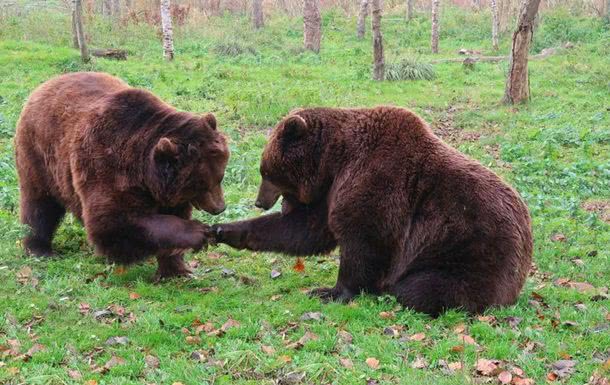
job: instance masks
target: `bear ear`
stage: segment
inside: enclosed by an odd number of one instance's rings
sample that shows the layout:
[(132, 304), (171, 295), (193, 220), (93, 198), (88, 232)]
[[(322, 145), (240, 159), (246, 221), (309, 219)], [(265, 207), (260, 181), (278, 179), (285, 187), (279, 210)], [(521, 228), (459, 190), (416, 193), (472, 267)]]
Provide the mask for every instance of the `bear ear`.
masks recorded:
[(284, 121), (283, 136), (284, 141), (288, 143), (293, 142), (300, 139), (306, 135), (307, 131), (307, 123), (301, 116), (295, 115), (290, 116)]
[(155, 160), (166, 160), (174, 158), (178, 155), (178, 146), (167, 137), (162, 137), (155, 146), (153, 151)]
[(203, 114), (202, 118), (212, 129), (213, 130), (217, 130), (217, 121), (214, 115), (210, 113), (208, 113), (204, 115)]

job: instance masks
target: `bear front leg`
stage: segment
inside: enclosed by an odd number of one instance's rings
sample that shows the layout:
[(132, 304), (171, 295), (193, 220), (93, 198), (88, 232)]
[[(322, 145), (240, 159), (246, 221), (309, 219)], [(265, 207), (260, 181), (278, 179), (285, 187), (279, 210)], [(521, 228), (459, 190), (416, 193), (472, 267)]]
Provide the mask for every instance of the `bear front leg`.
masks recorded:
[(214, 225), (211, 229), (217, 243), (223, 243), (238, 249), (247, 249), (255, 251), (269, 251), (280, 252), (295, 255), (308, 255), (326, 253), (335, 248), (337, 243), (327, 224), (327, 215), (325, 207), (314, 207), (303, 206), (294, 209), (287, 214), (276, 213), (249, 220), (225, 224)]
[(158, 263), (158, 268), (154, 278), (155, 282), (175, 277), (188, 277), (192, 275), (192, 272), (184, 261), (184, 249), (176, 249), (174, 250), (165, 250), (158, 253), (156, 258)]
[(183, 219), (172, 215), (152, 215), (137, 219), (136, 223), (144, 228), (145, 232), (144, 236), (148, 238), (149, 242), (155, 245), (160, 249), (193, 249), (197, 251), (208, 245), (207, 241), (210, 234), (210, 227), (196, 220)]
[(373, 243), (367, 240), (356, 240), (350, 239), (341, 243), (341, 254), (338, 278), (334, 287), (324, 287), (311, 290), (308, 294), (313, 297), (318, 297), (324, 301), (348, 302), (361, 292), (365, 292), (375, 294), (379, 294), (380, 281), (382, 277), (387, 270), (389, 265), (389, 259), (386, 253), (373, 246)]

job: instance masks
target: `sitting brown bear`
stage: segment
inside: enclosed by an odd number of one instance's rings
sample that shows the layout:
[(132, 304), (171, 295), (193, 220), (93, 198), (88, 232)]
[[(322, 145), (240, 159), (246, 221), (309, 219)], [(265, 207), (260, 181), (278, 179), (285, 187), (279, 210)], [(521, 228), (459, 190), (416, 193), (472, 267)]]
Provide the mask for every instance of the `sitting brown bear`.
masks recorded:
[(311, 294), (327, 299), (347, 301), (362, 291), (377, 294), (388, 293), (396, 296), (402, 305), (435, 316), (449, 308), (460, 308), (470, 312), (479, 312), (490, 306), (513, 304), (523, 285), (531, 264), (532, 250), (531, 224), (527, 208), (515, 191), (488, 169), (452, 148), (435, 136), (425, 122), (407, 110), (389, 106), (370, 109), (339, 109), (317, 108), (300, 110), (283, 119), (274, 130), (262, 156), (261, 167), (262, 181), (256, 205), (267, 210), (283, 195), (282, 212), (234, 223), (216, 225), (213, 229), (217, 241), (234, 247), (302, 255), (329, 252), (339, 245), (341, 256), (337, 283), (334, 287), (314, 289)]
[(45, 83), (32, 93), (21, 115), (16, 132), (16, 160), (21, 192), (21, 221), (32, 229), (24, 241), (25, 249), (36, 255), (52, 255), (51, 241), (55, 230), (67, 209), (82, 221), (97, 252), (116, 262), (127, 264), (155, 255), (158, 262), (157, 278), (189, 274), (182, 256), (186, 249), (200, 249), (207, 244), (209, 227), (191, 218), (192, 206), (216, 214), (222, 212), (225, 206), (221, 184), (229, 154), (224, 136), (217, 131), (215, 117), (210, 114), (200, 116), (177, 111), (147, 91), (130, 87), (121, 80), (102, 73), (75, 73), (57, 77)]

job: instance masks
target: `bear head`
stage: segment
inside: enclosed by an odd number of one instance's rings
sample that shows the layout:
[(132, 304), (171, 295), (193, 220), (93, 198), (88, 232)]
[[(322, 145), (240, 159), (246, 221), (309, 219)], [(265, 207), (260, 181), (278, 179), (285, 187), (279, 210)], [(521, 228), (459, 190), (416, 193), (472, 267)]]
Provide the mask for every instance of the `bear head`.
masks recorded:
[(147, 184), (157, 201), (169, 207), (174, 207), (182, 204), (189, 203), (197, 209), (206, 211), (214, 215), (222, 212), (225, 208), (223, 190), (221, 184), (229, 156), (229, 152), (225, 137), (217, 129), (217, 124), (214, 115), (207, 114), (200, 117), (188, 114), (185, 119), (182, 115), (178, 123), (173, 122), (171, 129), (163, 129), (163, 135), (156, 142), (150, 153), (148, 179)]
[(320, 128), (318, 125), (310, 124), (300, 115), (292, 114), (282, 120), (275, 128), (263, 152), (260, 168), (262, 180), (255, 206), (265, 209), (269, 209), (275, 204), (281, 195), (288, 204), (284, 204), (282, 211), (294, 204), (306, 205), (315, 202), (323, 192), (320, 164), (321, 158)]

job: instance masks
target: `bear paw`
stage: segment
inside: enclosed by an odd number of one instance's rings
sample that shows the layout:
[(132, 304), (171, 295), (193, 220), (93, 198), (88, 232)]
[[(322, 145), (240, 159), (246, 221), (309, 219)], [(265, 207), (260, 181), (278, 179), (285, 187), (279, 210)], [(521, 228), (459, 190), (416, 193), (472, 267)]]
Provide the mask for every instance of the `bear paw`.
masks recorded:
[(344, 303), (348, 302), (355, 297), (354, 293), (347, 289), (339, 288), (335, 287), (331, 288), (325, 287), (313, 289), (307, 293), (311, 297), (316, 297), (320, 298), (324, 302), (329, 302), (331, 301)]

